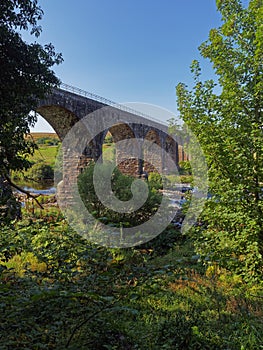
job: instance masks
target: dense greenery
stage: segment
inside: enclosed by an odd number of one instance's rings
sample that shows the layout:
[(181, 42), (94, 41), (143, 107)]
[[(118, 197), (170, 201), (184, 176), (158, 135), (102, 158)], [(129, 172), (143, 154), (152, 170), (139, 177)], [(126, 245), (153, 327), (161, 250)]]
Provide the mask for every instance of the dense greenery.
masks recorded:
[[(36, 0), (5, 0), (0, 2), (0, 119), (1, 123), (0, 134), (0, 172), (1, 182), (10, 182), (9, 175), (10, 170), (19, 170), (27, 168), (30, 166), (27, 156), (33, 153), (36, 146), (32, 139), (23, 137), (30, 132), (30, 128), (36, 121), (36, 115), (29, 112), (36, 108), (39, 99), (44, 98), (45, 94), (53, 87), (59, 84), (59, 81), (51, 69), (54, 64), (59, 64), (62, 60), (61, 55), (55, 53), (54, 48), (51, 44), (43, 46), (37, 43), (29, 44), (22, 39), (21, 32), (30, 30), (30, 33), (35, 36), (39, 35), (41, 31), (38, 21), (42, 18), (43, 13)], [(0, 207), (8, 205), (8, 201), (5, 200), (6, 196), (2, 194), (8, 183), (1, 187), (0, 196)]]
[[(191, 92), (181, 83), (177, 89), (180, 112), (185, 122), (182, 130), (189, 126), (197, 135), (206, 155), (209, 168), (211, 198), (207, 202), (200, 224), (189, 236), (184, 235), (171, 224), (158, 237), (136, 248), (116, 249), (101, 247), (84, 239), (69, 226), (51, 197), (40, 197), (38, 202), (45, 206), (45, 210), (37, 208), (37, 204), (28, 197), (23, 210), (23, 220), (10, 221), (9, 209), (16, 206), (12, 200), (9, 206), (2, 206), (0, 238), (0, 350), (23, 349), (61, 349), (156, 350), (175, 349), (254, 350), (263, 349), (263, 292), (260, 277), (262, 264), (262, 104), (262, 35), (260, 23), (262, 16), (262, 1), (251, 0), (249, 9), (243, 9), (237, 0), (216, 1), (224, 22), (220, 29), (211, 31), (209, 41), (201, 46), (201, 52), (214, 63), (222, 90), (218, 96), (213, 92), (214, 82), (201, 82), (198, 62), (194, 62), (192, 68), (195, 75), (195, 86)], [(26, 45), (15, 29), (27, 29), (30, 24), (34, 34), (40, 33), (36, 22), (43, 15), (35, 0), (8, 0), (0, 2), (0, 77), (1, 81), (0, 178), (1, 195), (4, 184), (2, 175), (7, 175), (10, 169), (22, 169), (36, 158), (22, 157), (31, 154), (34, 147), (24, 135), (36, 118), (28, 113), (37, 101), (49, 88), (58, 82), (49, 68), (60, 60), (51, 47), (43, 48), (36, 44)], [(162, 184), (160, 174), (149, 174), (149, 198), (140, 210), (128, 215), (117, 214), (102, 206), (95, 194), (93, 179), (94, 165), (90, 165), (79, 177), (79, 187), (83, 201), (96, 218), (111, 225), (131, 226), (147, 220), (156, 210), (161, 199)], [(121, 201), (130, 200), (132, 178), (125, 176), (115, 169), (112, 176), (112, 190)], [(187, 178), (191, 178), (191, 164), (186, 162), (179, 165)], [(105, 164), (100, 167), (102, 181), (111, 169)], [(111, 149), (109, 159), (115, 155), (109, 134), (106, 147)], [(180, 182), (179, 176), (175, 175), (168, 178), (171, 183)], [(10, 196), (10, 187), (5, 193), (7, 202)], [(48, 147), (48, 152), (55, 151), (57, 147)]]
[(250, 286), (243, 284), (241, 279), (217, 268), (213, 265), (205, 271), (197, 261), (191, 242), (183, 240), (179, 232), (174, 230), (172, 234), (177, 238), (169, 252), (162, 256), (158, 256), (154, 247), (147, 249), (107, 249), (90, 244), (69, 228), (58, 212), (50, 209), (45, 215), (36, 213), (13, 225), (2, 229), (0, 235), (0, 303), (1, 349), (64, 349), (149, 349), (153, 350), (166, 349), (202, 349), (258, 350), (263, 341), (262, 306), (261, 290), (258, 285)]
[(28, 44), (23, 40), (19, 30), (27, 30), (31, 29), (30, 33), (37, 36), (41, 33), (41, 28), (38, 24), (38, 20), (42, 19), (42, 11), (38, 5), (36, 0), (24, 0), (10, 1), (1, 1), (0, 6), (0, 43), (1, 47), (0, 56), (0, 116), (1, 120), (0, 139), (0, 168), (1, 174), (6, 174), (11, 169), (22, 169), (28, 166), (28, 163), (23, 155), (31, 154), (35, 146), (29, 138), (25, 138), (24, 135), (29, 133), (29, 127), (35, 123), (36, 119), (34, 114), (28, 113), (36, 107), (38, 99), (43, 98), (50, 88), (58, 84), (59, 80), (55, 76), (50, 67), (61, 62), (61, 55), (55, 53), (52, 45), (50, 44), (43, 47), (38, 43)]
[[(141, 208), (130, 213), (118, 213), (102, 205), (96, 194), (93, 181), (94, 168), (95, 164), (91, 163), (79, 177), (78, 186), (80, 195), (88, 210), (91, 213), (98, 219), (106, 223), (110, 222), (118, 226), (121, 225), (124, 227), (136, 226), (148, 220), (157, 210), (162, 199), (162, 195), (158, 191), (160, 184), (160, 179), (156, 180), (156, 176), (149, 177), (149, 193), (147, 201)], [(134, 178), (130, 176), (126, 176), (121, 173), (117, 167), (116, 167), (111, 175), (111, 167), (109, 163), (106, 162), (100, 165), (96, 165), (99, 170), (100, 181), (103, 182), (110, 177), (112, 181), (112, 191), (117, 198), (122, 201), (129, 201), (132, 197), (131, 186), (134, 180)]]
[(198, 227), (194, 233), (197, 251), (206, 261), (218, 262), (221, 266), (240, 273), (245, 279), (262, 278), (263, 232), (263, 206), (262, 202), (263, 174), (263, 107), (262, 103), (263, 91), (263, 36), (262, 27), (263, 5), (261, 0), (250, 0), (248, 8), (243, 8), (240, 0), (230, 0), (226, 1), (218, 0), (217, 6), (222, 15), (223, 24), (220, 28), (211, 30), (208, 40), (200, 46), (201, 54), (211, 61), (218, 77), (219, 88), (215, 90), (216, 84), (213, 80), (202, 82), (200, 77), (201, 71), (198, 61), (194, 61), (191, 67), (194, 77), (194, 86), (191, 91), (183, 84), (177, 85), (177, 93), (179, 109), (186, 126), (190, 128), (196, 135), (206, 156), (209, 169), (208, 173), (210, 182), (210, 197), (201, 218), (203, 225)]
[(59, 144), (59, 139), (56, 137), (44, 136), (46, 137), (41, 137), (37, 139), (37, 143), (38, 145), (55, 146)]

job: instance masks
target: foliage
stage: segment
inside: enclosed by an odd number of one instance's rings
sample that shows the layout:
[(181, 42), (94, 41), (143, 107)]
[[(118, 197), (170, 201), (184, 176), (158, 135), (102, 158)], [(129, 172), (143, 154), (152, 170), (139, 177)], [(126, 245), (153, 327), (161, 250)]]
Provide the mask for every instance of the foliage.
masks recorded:
[(211, 30), (208, 40), (200, 46), (201, 54), (212, 62), (221, 89), (220, 93), (215, 93), (216, 82), (210, 80), (203, 82), (200, 79), (201, 70), (198, 62), (194, 61), (191, 67), (194, 77), (194, 87), (190, 92), (184, 84), (177, 85), (177, 92), (179, 109), (184, 122), (196, 135), (205, 153), (209, 169), (210, 189), (212, 196), (207, 202), (201, 219), (204, 225), (200, 226), (195, 232), (196, 245), (198, 253), (207, 261), (218, 261), (220, 265), (239, 273), (248, 279), (260, 278), (262, 271), (263, 237), (262, 190), (263, 176), (263, 156), (262, 81), (263, 63), (262, 16), (263, 10), (262, 1), (254, 0), (250, 1), (248, 8), (243, 8), (240, 0), (228, 0), (226, 1), (217, 1), (217, 9), (221, 12), (223, 24), (220, 28)]
[[(54, 48), (51, 44), (43, 46), (36, 43), (28, 44), (22, 38), (21, 31), (29, 31), (32, 35), (39, 36), (41, 29), (37, 22), (41, 19), (43, 13), (36, 0), (9, 0), (0, 2), (0, 78), (0, 116), (1, 120), (0, 137), (0, 177), (3, 179), (8, 179), (10, 170), (20, 170), (29, 168), (31, 164), (26, 157), (32, 155), (37, 146), (32, 140), (24, 135), (29, 134), (30, 128), (36, 121), (36, 115), (29, 112), (36, 108), (39, 99), (44, 98), (45, 94), (53, 87), (60, 83), (51, 69), (54, 64), (59, 64), (62, 60), (61, 54), (56, 54)], [(0, 196), (0, 205), (8, 206), (11, 198), (5, 199)], [(16, 216), (11, 216), (10, 219), (14, 218)], [(12, 211), (10, 207), (9, 214)]]
[(1, 45), (0, 62), (0, 83), (1, 87), (0, 100), (0, 115), (1, 119), (0, 140), (0, 175), (6, 174), (11, 170), (27, 168), (30, 165), (25, 157), (33, 152), (36, 147), (33, 141), (24, 137), (29, 131), (29, 126), (34, 125), (36, 119), (35, 115), (28, 113), (36, 107), (38, 99), (43, 98), (50, 88), (56, 86), (59, 82), (50, 68), (55, 64), (61, 63), (62, 59), (60, 54), (56, 54), (52, 45), (50, 44), (43, 47), (38, 43), (29, 44), (24, 41), (19, 31), (31, 29), (30, 33), (37, 36), (41, 33), (41, 28), (37, 23), (42, 17), (43, 13), (36, 0), (17, 1), (11, 0), (9, 1), (2, 1), (0, 5), (0, 41)]
[[(60, 147), (57, 149), (56, 156), (54, 166), (54, 169), (55, 181), (57, 185), (63, 178), (63, 152), (62, 147)], [(53, 167), (53, 164), (51, 164), (52, 165)]]
[(183, 175), (191, 175), (192, 173), (192, 171), (190, 161), (180, 161), (179, 164), (180, 169), (180, 173)]
[(43, 163), (45, 162), (40, 162), (36, 164), (35, 164), (31, 167), (27, 173), (27, 176), (31, 179), (38, 181), (41, 180), (54, 179), (54, 170), (50, 165)]
[(60, 150), (59, 146), (53, 146), (41, 145), (34, 153), (32, 156), (28, 157), (28, 161), (30, 161), (31, 165), (29, 169), (22, 171), (12, 171), (12, 179), (17, 182), (18, 181), (39, 181), (47, 179), (54, 179), (54, 173), (56, 170), (57, 179), (61, 178), (62, 174), (62, 153)]
[(169, 187), (177, 189), (179, 184), (179, 188), (182, 184), (191, 184), (193, 181), (193, 176), (191, 175), (165, 175), (166, 182)]
[(42, 137), (37, 139), (37, 144), (40, 145), (55, 146), (59, 144), (59, 140), (56, 138), (46, 137)]
[(168, 254), (153, 257), (144, 250), (131, 248), (127, 249), (107, 249), (96, 246), (84, 240), (69, 227), (63, 219), (47, 221), (47, 216), (43, 215), (37, 221), (31, 216), (11, 227), (3, 227), (0, 233), (0, 310), (1, 333), (5, 335), (1, 339), (1, 349), (112, 349), (220, 349), (238, 350), (243, 348), (250, 350), (259, 349), (262, 342), (262, 290), (259, 285), (245, 285), (241, 279), (213, 266), (204, 275), (193, 253), (191, 243), (178, 241)]
[(0, 177), (0, 227), (7, 224), (13, 220), (15, 218), (17, 219), (21, 217), (20, 203), (17, 202), (7, 181)]
[[(119, 213), (107, 208), (101, 203), (96, 194), (93, 182), (94, 165), (92, 162), (79, 177), (78, 183), (80, 195), (88, 210), (97, 218), (107, 223), (109, 221), (117, 226), (121, 224), (124, 227), (134, 226), (144, 222), (156, 212), (161, 201), (162, 195), (153, 187), (149, 186), (149, 194), (146, 203), (141, 208), (130, 213)], [(111, 166), (106, 163), (99, 165), (95, 166), (99, 168), (100, 174), (100, 179), (103, 183), (106, 179), (111, 178), (112, 186), (112, 191), (117, 198), (122, 201), (129, 201), (132, 197), (131, 186), (134, 178), (130, 176), (124, 175), (116, 167), (111, 175)]]
[(185, 242), (186, 238), (186, 237), (181, 234), (180, 230), (175, 229), (174, 225), (170, 224), (164, 231), (154, 238), (146, 243), (143, 244), (139, 246), (139, 248), (144, 249), (146, 249), (152, 252), (153, 256), (161, 256), (166, 254), (173, 248), (175, 243), (181, 243)]
[(160, 190), (163, 189), (163, 181), (165, 181), (165, 179), (158, 173), (150, 173), (148, 178), (149, 184), (150, 187), (156, 189), (156, 190)]
[(108, 144), (112, 144), (113, 142), (113, 138), (111, 134), (111, 133), (108, 132), (104, 140), (104, 143)]

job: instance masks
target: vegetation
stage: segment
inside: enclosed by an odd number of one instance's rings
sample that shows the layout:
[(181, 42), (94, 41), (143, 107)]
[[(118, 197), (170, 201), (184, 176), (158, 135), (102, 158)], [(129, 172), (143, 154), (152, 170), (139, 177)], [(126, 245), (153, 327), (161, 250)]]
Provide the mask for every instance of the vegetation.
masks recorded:
[(179, 170), (182, 175), (192, 175), (192, 172), (191, 165), (190, 161), (183, 161), (179, 162)]
[(153, 246), (148, 248), (108, 249), (92, 245), (75, 233), (60, 216), (59, 212), (53, 210), (24, 216), (24, 220), (9, 227), (2, 227), (0, 241), (0, 312), (1, 332), (4, 336), (1, 340), (1, 349), (131, 349), (204, 349), (257, 350), (261, 348), (263, 331), (262, 316), (262, 291), (259, 286), (243, 284), (242, 279), (212, 264), (206, 271), (197, 261), (191, 242), (182, 237), (179, 232), (173, 229), (173, 239), (177, 237), (166, 252), (160, 255)]
[[(201, 53), (213, 62), (222, 90), (218, 96), (214, 93), (215, 82), (201, 82), (199, 64), (195, 61), (192, 66), (196, 84), (191, 92), (181, 83), (177, 88), (179, 108), (185, 123), (180, 131), (182, 138), (189, 127), (195, 132), (204, 150), (208, 162), (211, 198), (207, 202), (199, 223), (195, 225), (190, 235), (184, 235), (172, 224), (154, 239), (135, 248), (117, 249), (102, 247), (90, 242), (74, 232), (57, 207), (52, 196), (40, 196), (37, 201), (44, 209), (37, 208), (35, 202), (28, 197), (23, 208), (23, 220), (15, 214), (16, 220), (11, 219), (17, 208), (7, 184), (9, 170), (25, 169), (37, 159), (36, 163), (52, 167), (57, 146), (50, 146), (45, 136), (38, 141), (40, 151), (31, 157), (34, 147), (31, 138), (23, 138), (36, 118), (28, 113), (37, 99), (58, 82), (50, 68), (62, 58), (54, 53), (52, 46), (44, 48), (36, 44), (26, 45), (15, 31), (18, 27), (27, 30), (31, 24), (33, 33), (38, 34), (37, 20), (43, 15), (35, 0), (9, 1), (0, 2), (1, 63), (0, 72), (1, 86), (6, 86), (0, 97), (2, 127), (0, 133), (0, 327), (1, 350), (20, 349), (62, 349), (154, 350), (177, 349), (254, 350), (263, 349), (263, 287), (260, 278), (262, 271), (262, 112), (262, 24), (262, 1), (251, 0), (248, 9), (243, 9), (239, 0), (216, 0), (223, 17), (223, 27), (211, 31), (209, 41), (201, 46)], [(131, 226), (147, 220), (156, 210), (161, 198), (162, 181), (159, 174), (149, 174), (149, 196), (144, 206), (134, 213), (126, 214), (115, 213), (102, 205), (96, 195), (93, 181), (94, 163), (79, 176), (79, 189), (83, 200), (88, 209), (96, 218), (113, 226)], [(124, 202), (131, 198), (131, 186), (133, 179), (122, 174), (116, 169), (112, 175), (112, 188), (115, 196)], [(186, 162), (179, 164), (184, 178), (193, 179), (191, 164)], [(102, 182), (111, 170), (107, 163), (98, 167)], [(111, 135), (107, 134), (104, 149), (110, 149), (109, 158), (114, 157)], [(167, 181), (180, 183), (180, 176), (168, 176)], [(11, 51), (15, 57), (8, 56)]]
[(50, 88), (57, 85), (59, 81), (55, 76), (51, 69), (52, 66), (61, 62), (61, 55), (55, 53), (52, 45), (50, 44), (43, 47), (37, 43), (27, 44), (18, 32), (18, 30), (27, 30), (31, 27), (30, 33), (36, 36), (40, 35), (41, 29), (37, 22), (42, 18), (42, 11), (36, 1), (30, 0), (20, 1), (2, 1), (0, 5), (0, 33), (1, 51), (0, 82), (2, 87), (0, 98), (1, 127), (0, 136), (1, 148), (0, 167), (1, 175), (6, 175), (11, 170), (15, 170), (27, 168), (29, 164), (25, 156), (31, 154), (35, 148), (34, 143), (23, 136), (29, 133), (29, 127), (33, 125), (36, 121), (36, 115), (28, 113), (37, 106), (37, 100), (43, 98)]
[(58, 64), (62, 61), (61, 54), (56, 54), (52, 45), (50, 44), (43, 46), (36, 43), (28, 44), (22, 39), (21, 32), (30, 30), (30, 34), (37, 37), (42, 32), (38, 22), (42, 17), (43, 13), (36, 0), (11, 0), (0, 2), (0, 43), (1, 47), (0, 56), (0, 84), (1, 88), (0, 93), (0, 116), (1, 120), (0, 139), (0, 170), (1, 184), (5, 181), (5, 186), (1, 186), (0, 197), (0, 207), (8, 205), (9, 202), (3, 192), (7, 187), (7, 183), (11, 183), (9, 176), (10, 170), (21, 170), (26, 169), (31, 166), (26, 156), (32, 155), (37, 146), (33, 141), (24, 136), (28, 134), (32, 125), (36, 122), (36, 117), (34, 113), (30, 113), (37, 105), (38, 99), (44, 98), (45, 94), (53, 87), (58, 85), (59, 81), (51, 69), (53, 65)]
[(116, 159), (116, 147), (114, 142), (111, 143), (110, 140), (112, 139), (108, 139), (107, 142), (108, 143), (104, 142), (103, 147), (103, 160), (106, 161), (115, 161)]
[(262, 275), (263, 235), (262, 191), (263, 177), (263, 118), (262, 93), (263, 69), (262, 22), (263, 8), (262, 1), (256, 0), (251, 0), (247, 9), (243, 8), (240, 0), (218, 1), (217, 6), (222, 15), (223, 25), (218, 29), (212, 29), (207, 42), (203, 43), (200, 47), (201, 54), (211, 61), (217, 75), (221, 90), (219, 94), (214, 93), (216, 84), (213, 80), (202, 82), (200, 78), (200, 67), (198, 62), (194, 61), (191, 67), (194, 77), (194, 86), (191, 92), (184, 84), (177, 85), (177, 93), (179, 109), (186, 126), (194, 132), (198, 139), (205, 154), (208, 165), (209, 184), (212, 196), (207, 202), (201, 218), (203, 225), (193, 230), (197, 251), (205, 261), (216, 262), (221, 266), (238, 273), (247, 280), (254, 279), (260, 279)]
[[(79, 185), (79, 192), (82, 199), (89, 212), (93, 214), (98, 219), (106, 223), (110, 222), (118, 226), (121, 225), (124, 227), (136, 226), (148, 220), (157, 210), (163, 196), (155, 189), (156, 181), (150, 182), (148, 199), (144, 205), (140, 209), (125, 213), (119, 213), (110, 209), (103, 205), (97, 196), (94, 186), (93, 180), (94, 168), (95, 164), (91, 163), (79, 176), (78, 187)], [(112, 178), (112, 189), (115, 196), (120, 200), (125, 202), (132, 198), (131, 186), (134, 179), (133, 177), (123, 175), (116, 167), (111, 176), (111, 165), (104, 163), (100, 165), (96, 165), (97, 169), (99, 169), (100, 179), (101, 182), (105, 182), (105, 179)]]
[(53, 180), (54, 176), (55, 164), (57, 167), (57, 172), (60, 165), (57, 157), (58, 155), (60, 142), (56, 134), (48, 134), (42, 133), (39, 135), (32, 133), (30, 135), (34, 140), (34, 142), (38, 145), (38, 149), (32, 155), (27, 158), (31, 165), (29, 169), (22, 171), (18, 171), (12, 172), (12, 178), (17, 184), (17, 181), (23, 182), (28, 181), (34, 181)]
[(49, 137), (48, 136), (44, 137), (38, 138), (37, 143), (38, 145), (55, 146), (59, 144), (59, 141), (57, 137)]

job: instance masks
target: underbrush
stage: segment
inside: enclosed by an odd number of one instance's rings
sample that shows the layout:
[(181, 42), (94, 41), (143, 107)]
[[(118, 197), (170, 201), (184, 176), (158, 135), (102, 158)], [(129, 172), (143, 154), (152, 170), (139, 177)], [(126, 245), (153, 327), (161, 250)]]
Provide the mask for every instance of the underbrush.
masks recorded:
[(1, 229), (0, 262), (1, 277), (0, 298), (1, 350), (20, 349), (148, 349), (156, 350), (163, 349), (263, 349), (262, 288), (259, 284), (245, 284), (239, 277), (231, 275), (228, 271), (218, 269), (216, 265), (205, 268), (201, 266), (194, 252), (192, 242), (181, 237), (179, 233), (171, 228), (147, 246), (124, 249), (108, 249), (89, 243), (74, 232), (59, 214), (51, 216), (47, 212), (42, 216), (29, 216), (22, 221)]

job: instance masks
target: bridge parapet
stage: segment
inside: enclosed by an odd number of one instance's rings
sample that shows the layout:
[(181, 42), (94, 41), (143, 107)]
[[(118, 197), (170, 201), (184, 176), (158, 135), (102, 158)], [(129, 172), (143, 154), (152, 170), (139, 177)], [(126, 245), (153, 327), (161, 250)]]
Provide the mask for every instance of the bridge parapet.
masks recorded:
[(69, 92), (74, 94), (78, 96), (80, 96), (102, 103), (102, 105), (106, 106), (110, 106), (122, 111), (144, 118), (149, 121), (150, 120), (162, 125), (168, 126), (168, 123), (163, 121), (158, 120), (158, 119), (146, 114), (136, 110), (124, 104), (120, 104), (112, 101), (112, 100), (105, 98), (93, 93), (84, 90), (64, 83), (60, 84), (60, 89), (63, 91)]

